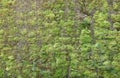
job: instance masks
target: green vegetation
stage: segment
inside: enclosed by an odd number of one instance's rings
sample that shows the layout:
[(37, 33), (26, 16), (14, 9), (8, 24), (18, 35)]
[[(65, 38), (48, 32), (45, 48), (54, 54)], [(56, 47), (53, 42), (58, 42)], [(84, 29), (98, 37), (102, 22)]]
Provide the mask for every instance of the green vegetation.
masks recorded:
[(0, 78), (119, 78), (120, 76), (120, 0), (0, 0)]

